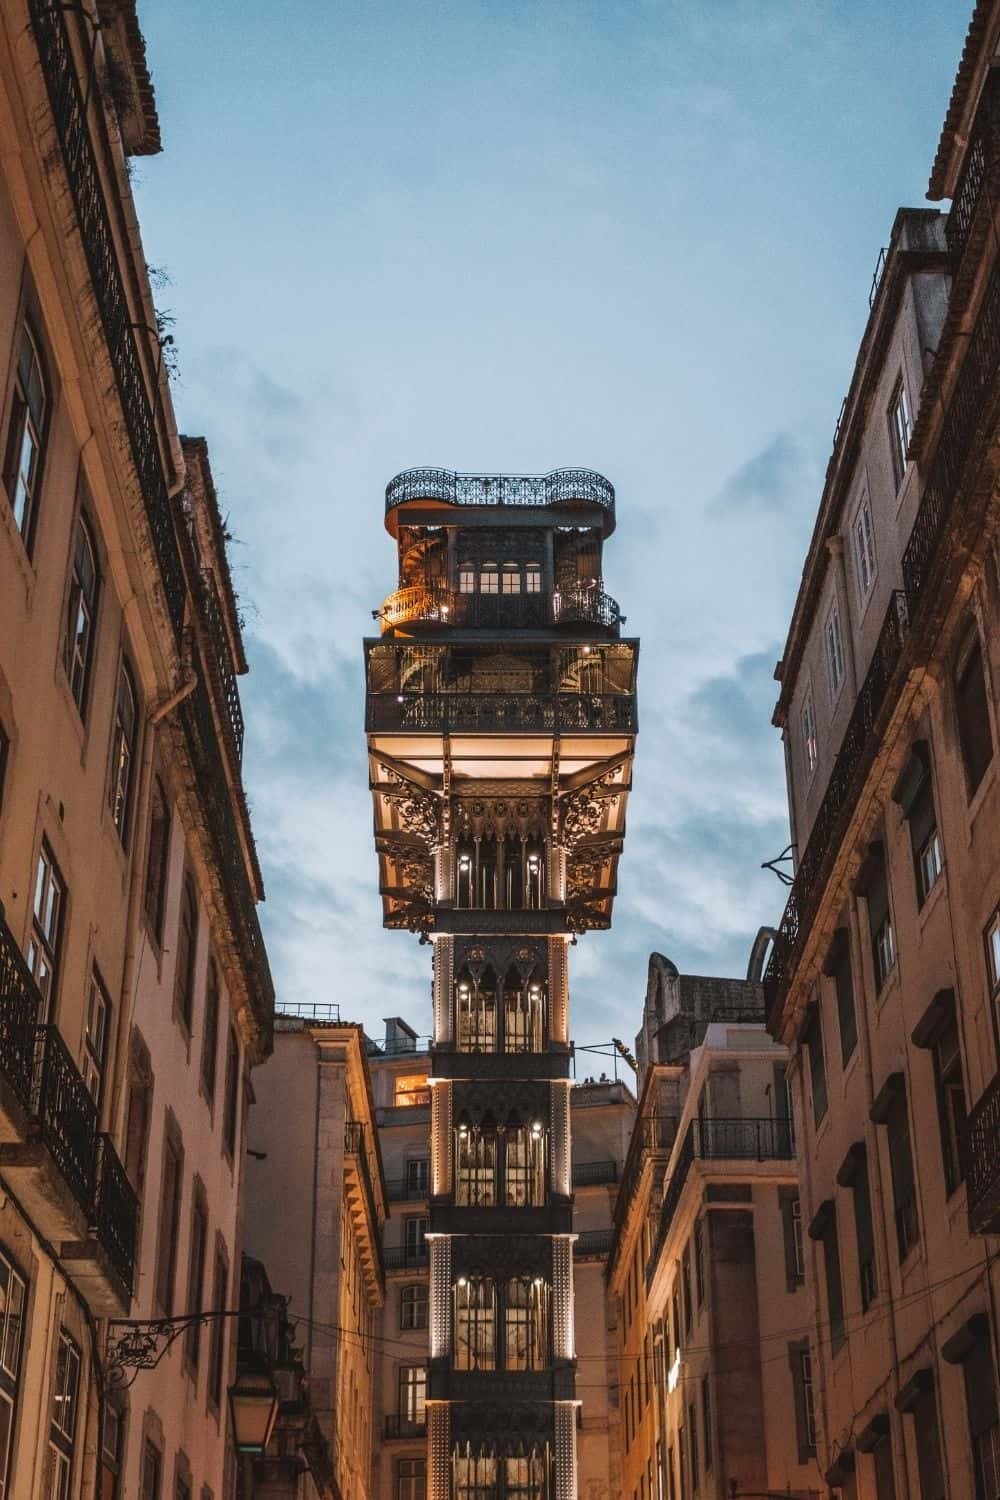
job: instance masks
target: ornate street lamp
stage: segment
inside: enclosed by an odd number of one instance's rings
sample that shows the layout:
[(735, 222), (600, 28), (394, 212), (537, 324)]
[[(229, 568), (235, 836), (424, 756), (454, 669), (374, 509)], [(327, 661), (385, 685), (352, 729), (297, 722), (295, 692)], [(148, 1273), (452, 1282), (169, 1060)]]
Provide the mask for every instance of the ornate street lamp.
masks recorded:
[(236, 1381), (229, 1389), (228, 1393), (235, 1446), (239, 1455), (260, 1456), (265, 1453), (278, 1415), (279, 1397), (270, 1374), (267, 1370), (244, 1369), (238, 1373)]

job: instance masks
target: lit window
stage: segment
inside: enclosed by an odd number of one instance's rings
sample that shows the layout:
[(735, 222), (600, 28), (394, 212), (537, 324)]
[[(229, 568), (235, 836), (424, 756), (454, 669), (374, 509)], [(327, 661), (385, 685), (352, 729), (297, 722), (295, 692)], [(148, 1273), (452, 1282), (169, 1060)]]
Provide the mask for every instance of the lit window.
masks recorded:
[(853, 528), (854, 555), (859, 591), (862, 600), (866, 599), (872, 590), (877, 574), (877, 565), (873, 525), (869, 499), (866, 493), (855, 516)]
[(838, 606), (834, 604), (827, 617), (824, 633), (827, 665), (831, 696), (836, 696), (844, 678), (844, 656)]
[(430, 1101), (430, 1093), (426, 1074), (397, 1076), (394, 1083), (394, 1105), (401, 1107), (409, 1107), (429, 1105)]
[(912, 427), (910, 408), (905, 385), (901, 375), (894, 388), (887, 412), (894, 477), (897, 489), (901, 483), (905, 472)]
[(403, 1287), (400, 1294), (400, 1330), (416, 1330), (428, 1328), (429, 1289), (426, 1282)]
[(814, 771), (818, 758), (818, 748), (815, 713), (811, 691), (807, 696), (801, 711), (801, 721), (802, 743), (807, 772), (810, 777)]
[(459, 584), (459, 592), (463, 594), (471, 594), (475, 592), (475, 568), (473, 564), (464, 563), (459, 566), (458, 578)]
[(423, 1424), (426, 1420), (426, 1393), (427, 1375), (426, 1368), (422, 1366), (412, 1367), (404, 1366), (399, 1369), (399, 1416), (402, 1421), (416, 1425)]
[(470, 1277), (460, 1276), (454, 1288), (454, 1310), (455, 1322), (454, 1363), (457, 1370), (494, 1370), (496, 1366), (496, 1299), (493, 1279), (486, 1277)]
[(536, 563), (528, 563), (525, 567), (525, 592), (530, 593), (541, 593), (541, 566)]
[(32, 929), (28, 952), (28, 964), (43, 1001), (41, 1020), (47, 1020), (52, 1012), (62, 939), (66, 888), (48, 845), (43, 842), (37, 865), (33, 910)]
[(504, 563), (502, 570), (502, 592), (506, 595), (521, 593), (521, 586), (520, 569), (517, 563)]
[(543, 1368), (548, 1359), (549, 1332), (548, 1327), (549, 1289), (542, 1278), (515, 1277), (510, 1279), (504, 1288), (505, 1368), (509, 1370), (533, 1370)]
[(85, 710), (92, 658), (99, 583), (99, 577), (93, 542), (87, 525), (82, 516), (77, 519), (63, 650), (63, 663), (73, 696), (81, 715)]
[(497, 595), (499, 591), (499, 572), (495, 562), (483, 562), (480, 573), (480, 589), (483, 594)]
[(45, 381), (35, 341), (26, 325), (22, 329), (5, 450), (3, 479), (17, 526), (29, 550), (35, 523), (45, 437), (47, 397)]
[(138, 724), (137, 702), (131, 674), (126, 663), (122, 661), (119, 672), (111, 746), (109, 789), (109, 805), (114, 823), (123, 842), (127, 839), (129, 829)]

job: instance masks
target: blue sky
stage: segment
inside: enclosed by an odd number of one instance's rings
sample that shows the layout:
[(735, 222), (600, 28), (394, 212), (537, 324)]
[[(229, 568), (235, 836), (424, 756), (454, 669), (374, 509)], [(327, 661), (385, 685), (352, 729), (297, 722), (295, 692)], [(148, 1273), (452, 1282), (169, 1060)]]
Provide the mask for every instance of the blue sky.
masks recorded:
[(921, 204), (972, 0), (676, 0), (220, 1), (140, 5), (165, 142), (164, 155), (139, 163), (137, 192), (148, 260), (171, 278), (157, 301), (174, 315), (180, 370), (174, 393), (182, 430), (208, 437), (248, 627), (246, 776), (269, 899), (261, 912), (281, 1001), (334, 1000), (378, 1035), (387, 1014), (429, 1025), (429, 958), (410, 936), (381, 932), (364, 748), (361, 639), (395, 577), (394, 547), (382, 527), (383, 486), (396, 471), (415, 464), (528, 473), (581, 463), (607, 473), (618, 489), (619, 528), (606, 551), (606, 583), (641, 639), (639, 748), (613, 932), (585, 937), (573, 952), (574, 1033), (584, 1044), (636, 1031), (652, 948), (692, 973), (741, 974), (756, 927), (779, 916), (783, 889), (760, 865), (788, 841), (779, 739), (770, 725), (778, 660), (838, 412), (851, 373), (876, 258), (899, 204)]

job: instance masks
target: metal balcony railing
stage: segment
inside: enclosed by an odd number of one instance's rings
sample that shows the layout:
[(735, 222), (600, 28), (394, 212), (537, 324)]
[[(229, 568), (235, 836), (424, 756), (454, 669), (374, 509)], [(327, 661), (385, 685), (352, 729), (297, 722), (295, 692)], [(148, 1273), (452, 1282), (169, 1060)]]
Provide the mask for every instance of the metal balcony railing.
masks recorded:
[(571, 624), (593, 625), (618, 633), (622, 619), (618, 603), (599, 586), (557, 591), (551, 594), (537, 593), (496, 594), (464, 593), (433, 585), (411, 585), (397, 590), (386, 598), (377, 614), (382, 634), (405, 625), (426, 624), (482, 629), (541, 629), (550, 625)]
[(394, 731), (490, 733), (503, 732), (580, 733), (635, 733), (638, 727), (635, 695), (629, 694), (515, 693), (369, 693), (366, 702), (366, 732)]
[(41, 1009), (41, 998), (31, 974), (5, 920), (3, 907), (0, 903), (0, 1071), (25, 1110), (30, 1113), (32, 1103), (37, 1022)]
[(416, 1418), (395, 1413), (385, 1415), (384, 1428), (384, 1435), (386, 1440), (391, 1441), (395, 1440), (425, 1438), (427, 1429), (426, 1417)]
[(986, 81), (963, 163), (962, 172), (953, 197), (945, 228), (947, 246), (958, 265), (963, 255), (987, 179), (995, 173), (1000, 153), (997, 146), (1000, 133), (1000, 74), (992, 70)]
[(641, 1118), (633, 1134), (625, 1164), (622, 1182), (614, 1207), (613, 1222), (616, 1233), (623, 1227), (632, 1200), (635, 1194), (643, 1169), (652, 1152), (664, 1157), (671, 1151), (676, 1137), (677, 1116), (648, 1115)]
[(386, 513), (407, 502), (429, 500), (455, 505), (542, 506), (576, 502), (597, 504), (613, 516), (615, 503), (615, 488), (605, 477), (593, 471), (579, 468), (557, 470), (542, 476), (464, 474), (437, 468), (413, 468), (396, 475), (386, 487)]
[(244, 737), (244, 723), (237, 677), (228, 635), (225, 627), (222, 608), (214, 578), (210, 572), (202, 571), (202, 601), (208, 628), (214, 665), (217, 672), (223, 701), (225, 706), (227, 726), (238, 766), (242, 760)]
[(97, 1107), (58, 1029), (53, 1024), (36, 1027), (31, 1114), (31, 1129), (44, 1143), (78, 1202), (89, 1217), (94, 1201), (97, 1124)]
[(409, 1202), (427, 1200), (430, 1191), (428, 1182), (413, 1182), (407, 1179), (394, 1179), (387, 1182), (387, 1197), (390, 1202)]
[(971, 1110), (967, 1118), (963, 1150), (969, 1225), (972, 1233), (993, 1234), (1000, 1232), (1000, 1073), (997, 1073)]
[(675, 1159), (661, 1207), (656, 1236), (646, 1269), (647, 1284), (651, 1281), (690, 1172), (691, 1165), (696, 1159), (731, 1162), (794, 1160), (794, 1144), (791, 1121), (780, 1118), (716, 1118), (691, 1120), (686, 1128), (680, 1149)]
[(610, 1253), (614, 1238), (612, 1229), (600, 1229), (602, 1230), (585, 1231), (579, 1234), (573, 1245), (573, 1252), (575, 1257), (580, 1258), (606, 1256)]
[(96, 1185), (94, 1226), (98, 1239), (130, 1295), (133, 1289), (137, 1244), (139, 1209), (138, 1199), (109, 1136), (103, 1134), (98, 1137), (96, 1161)]
[(612, 1184), (618, 1182), (618, 1163), (613, 1160), (580, 1163), (574, 1164), (572, 1171), (573, 1187), (606, 1184)]
[(417, 1247), (397, 1246), (383, 1248), (383, 1255), (384, 1264), (387, 1270), (394, 1270), (408, 1268), (419, 1269), (426, 1268), (429, 1264), (429, 1245), (425, 1243)]

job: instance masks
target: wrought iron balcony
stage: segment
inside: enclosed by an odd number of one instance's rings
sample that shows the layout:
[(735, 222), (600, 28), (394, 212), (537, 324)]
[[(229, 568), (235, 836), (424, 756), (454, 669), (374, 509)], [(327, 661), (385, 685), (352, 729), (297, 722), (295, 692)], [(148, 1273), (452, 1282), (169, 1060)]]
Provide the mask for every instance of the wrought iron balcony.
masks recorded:
[(96, 1188), (94, 1226), (97, 1236), (128, 1293), (133, 1292), (139, 1217), (138, 1199), (109, 1136), (104, 1133), (98, 1137), (96, 1163)]
[(555, 470), (544, 476), (466, 474), (435, 468), (415, 468), (401, 472), (392, 479), (386, 489), (386, 515), (400, 505), (417, 501), (432, 501), (461, 506), (548, 506), (583, 502), (600, 506), (614, 521), (615, 489), (606, 478), (594, 471), (579, 468)]
[(958, 265), (962, 257), (988, 180), (994, 186), (1000, 154), (1000, 75), (994, 68), (987, 77), (971, 137), (967, 146), (961, 175), (954, 194), (946, 225), (946, 242)]
[(572, 1172), (573, 1187), (607, 1184), (615, 1184), (618, 1180), (618, 1163), (613, 1160), (573, 1164)]
[(411, 1269), (426, 1269), (429, 1264), (429, 1244), (425, 1243), (417, 1247), (400, 1246), (386, 1247), (383, 1251), (384, 1266), (388, 1270)]
[(94, 1199), (97, 1125), (96, 1105), (58, 1029), (52, 1024), (37, 1026), (35, 1036), (34, 1073), (31, 1112), (31, 1133), (45, 1145), (81, 1207), (89, 1216)]
[(993, 1079), (971, 1110), (967, 1120), (963, 1154), (966, 1185), (969, 1225), (971, 1232), (981, 1234), (1000, 1234), (1000, 1072)]
[(384, 1426), (384, 1436), (386, 1441), (394, 1441), (410, 1439), (425, 1439), (427, 1429), (426, 1418), (414, 1418), (395, 1413), (390, 1413), (385, 1415)]
[(97, 306), (124, 417), (124, 424), (145, 507), (170, 619), (179, 641), (184, 621), (185, 585), (150, 393), (154, 372), (144, 370), (135, 332), (141, 322), (129, 303), (88, 123), (87, 112), (66, 20), (67, 7), (44, 0), (29, 0), (31, 21), (68, 179)]
[(893, 592), (869, 668), (857, 698), (803, 855), (799, 863), (763, 980), (770, 1011), (785, 993), (792, 959), (800, 937), (818, 908), (827, 872), (877, 748), (882, 728), (883, 709), (893, 698), (890, 691), (909, 630), (909, 615), (906, 592)]
[(620, 609), (616, 601), (599, 587), (557, 591), (552, 594), (536, 593), (499, 594), (465, 593), (436, 586), (414, 585), (397, 590), (384, 601), (378, 613), (382, 635), (401, 627), (421, 624), (479, 629), (542, 629), (552, 625), (592, 625), (618, 634), (621, 623)]
[(2, 904), (0, 904), (0, 1098), (8, 1089), (13, 1096), (14, 1110), (30, 1114), (34, 1088), (37, 1020), (41, 1010), (41, 997), (12, 933), (6, 923)]
[(578, 1259), (591, 1258), (603, 1258), (609, 1255), (613, 1244), (613, 1232), (609, 1228), (590, 1231), (584, 1231), (577, 1236), (573, 1246), (574, 1257)]
[(224, 718), (235, 754), (237, 768), (242, 760), (244, 737), (244, 724), (238, 682), (231, 649), (223, 618), (223, 613), (214, 578), (210, 573), (202, 572), (202, 599), (211, 647), (211, 662), (218, 675), (220, 693), (225, 709)]
[(656, 1236), (646, 1269), (647, 1284), (651, 1281), (662, 1249), (668, 1235), (693, 1163), (697, 1159), (719, 1162), (793, 1161), (795, 1155), (791, 1121), (780, 1118), (718, 1118), (702, 1120), (696, 1118), (689, 1122), (663, 1198)]
[(394, 1179), (387, 1182), (387, 1195), (389, 1202), (409, 1202), (426, 1200), (429, 1196), (429, 1186), (427, 1182), (419, 1183), (412, 1182), (407, 1179)]
[(366, 729), (368, 733), (410, 731), (437, 734), (448, 732), (459, 733), (635, 733), (638, 727), (635, 695), (631, 694), (531, 693), (369, 693), (366, 702)]

